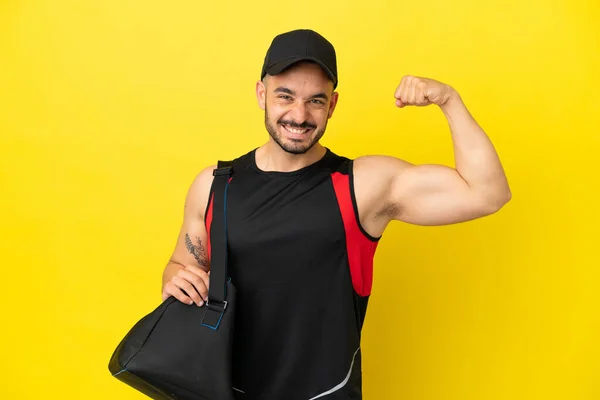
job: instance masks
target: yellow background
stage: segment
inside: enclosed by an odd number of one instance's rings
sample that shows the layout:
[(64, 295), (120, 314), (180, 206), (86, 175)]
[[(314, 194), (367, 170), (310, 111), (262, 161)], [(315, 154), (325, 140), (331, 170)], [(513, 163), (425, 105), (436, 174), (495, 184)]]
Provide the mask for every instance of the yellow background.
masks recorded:
[(411, 161), (452, 164), (452, 147), (446, 122), (438, 108), (396, 109), (392, 95), (403, 74), (424, 75), (453, 85), (497, 146), (511, 183), (514, 199), (496, 215), (466, 224), (433, 228), (394, 223), (387, 231), (377, 252), (373, 293), (364, 333), (364, 399), (458, 400), (517, 399), (600, 399), (600, 285), (598, 172), (600, 111), (600, 6), (597, 0), (389, 1), (228, 2), (87, 0), (83, 1), (3, 0), (0, 4), (0, 247), (2, 312), (0, 377), (3, 399), (143, 399), (141, 395), (110, 376), (107, 366), (110, 354), (131, 325), (160, 302), (160, 274), (171, 253), (181, 221), (185, 193), (197, 171), (219, 159), (231, 159), (263, 143), (267, 136), (253, 92), (266, 49), (275, 34), (300, 27), (314, 28), (331, 40), (338, 50), (340, 102), (322, 142), (342, 155), (389, 154)]

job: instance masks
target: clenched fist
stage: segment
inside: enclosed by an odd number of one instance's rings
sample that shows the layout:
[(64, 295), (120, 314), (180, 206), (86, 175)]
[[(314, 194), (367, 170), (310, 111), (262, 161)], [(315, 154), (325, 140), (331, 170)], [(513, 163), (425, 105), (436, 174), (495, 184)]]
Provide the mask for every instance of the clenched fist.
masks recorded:
[(407, 75), (402, 78), (400, 83), (395, 92), (396, 105), (401, 108), (407, 106), (426, 106), (432, 104), (440, 106), (444, 105), (450, 98), (454, 91), (454, 89), (448, 85), (432, 79), (418, 77)]

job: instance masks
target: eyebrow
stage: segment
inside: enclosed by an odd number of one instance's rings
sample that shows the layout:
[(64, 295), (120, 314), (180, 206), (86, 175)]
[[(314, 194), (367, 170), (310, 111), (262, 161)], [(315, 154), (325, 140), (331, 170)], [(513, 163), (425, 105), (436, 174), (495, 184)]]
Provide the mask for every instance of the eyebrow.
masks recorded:
[[(274, 89), (274, 93), (284, 93), (292, 95), (296, 95), (294, 91), (288, 88), (284, 87), (276, 87), (278, 88)], [(311, 99), (320, 98), (326, 100), (328, 100), (328, 96), (323, 92), (310, 96)]]

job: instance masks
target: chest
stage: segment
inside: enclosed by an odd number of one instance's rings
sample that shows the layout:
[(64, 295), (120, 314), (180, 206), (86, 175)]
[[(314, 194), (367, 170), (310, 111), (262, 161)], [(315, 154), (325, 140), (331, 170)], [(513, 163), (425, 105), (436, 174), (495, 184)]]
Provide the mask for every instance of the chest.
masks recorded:
[(230, 251), (238, 258), (251, 262), (258, 258), (264, 260), (274, 256), (284, 257), (288, 260), (301, 260), (306, 262), (310, 259), (344, 246), (345, 235), (341, 215), (330, 175), (325, 173), (313, 173), (294, 176), (242, 175), (233, 179), (229, 187), (227, 205), (227, 225)]

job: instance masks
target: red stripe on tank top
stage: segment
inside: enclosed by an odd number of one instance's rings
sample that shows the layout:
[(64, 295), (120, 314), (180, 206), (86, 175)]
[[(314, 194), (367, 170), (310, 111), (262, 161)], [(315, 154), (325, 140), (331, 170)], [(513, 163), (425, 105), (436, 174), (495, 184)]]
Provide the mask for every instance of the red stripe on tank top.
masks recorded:
[(357, 294), (361, 296), (367, 296), (371, 293), (373, 277), (373, 259), (378, 243), (371, 240), (364, 235), (361, 230), (357, 220), (353, 202), (349, 179), (349, 175), (336, 172), (331, 175), (335, 192), (343, 220), (346, 236), (346, 245), (349, 265), (353, 286)]
[[(207, 235), (206, 245), (207, 247), (207, 255), (210, 264), (211, 256), (211, 244), (210, 237), (211, 239), (210, 231), (213, 218), (213, 211), (214, 193), (212, 193), (209, 199), (209, 202), (205, 217), (205, 224)], [(233, 177), (229, 177), (228, 184), (232, 181)]]
[(207, 235), (206, 243), (207, 251), (207, 256), (210, 264), (211, 256), (211, 250), (210, 231), (213, 218), (213, 206), (214, 194), (212, 194), (209, 200), (209, 204), (206, 212), (205, 219), (205, 224)]

